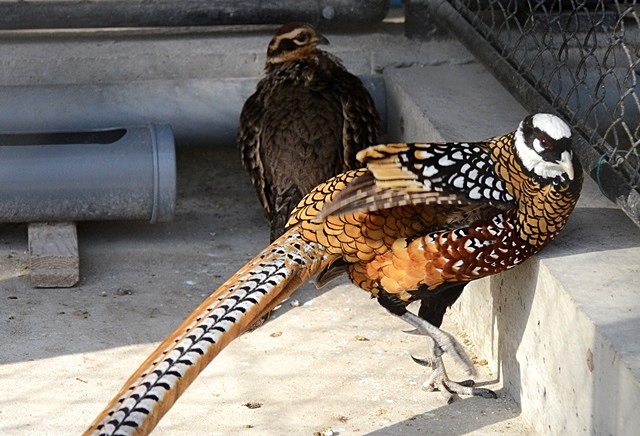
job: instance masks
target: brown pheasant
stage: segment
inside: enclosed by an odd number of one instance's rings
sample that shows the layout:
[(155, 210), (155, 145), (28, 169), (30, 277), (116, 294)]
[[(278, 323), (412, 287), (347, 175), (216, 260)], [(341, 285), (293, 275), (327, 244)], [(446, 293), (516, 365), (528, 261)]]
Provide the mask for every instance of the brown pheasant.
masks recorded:
[(266, 59), (265, 76), (258, 84), (255, 93), (248, 98), (242, 110), (237, 140), (243, 163), (249, 173), (271, 228), (271, 242), (282, 234), (290, 213), (304, 195), (320, 183), (337, 174), (356, 167), (356, 152), (376, 143), (380, 128), (380, 119), (372, 99), (358, 78), (348, 72), (334, 56), (317, 48), (317, 44), (328, 44), (328, 40), (308, 24), (291, 23), (281, 26), (269, 44)]
[[(434, 340), (430, 386), (441, 391), (450, 401), (452, 393), (496, 397), (491, 390), (463, 386), (448, 379), (440, 355), (449, 352), (470, 375), (475, 368), (456, 339), (438, 328), (447, 307), (455, 301), (467, 282), (512, 268), (545, 247), (564, 226), (577, 201), (582, 183), (582, 169), (571, 148), (570, 126), (551, 114), (535, 114), (524, 119), (515, 132), (476, 143), (378, 145), (358, 153), (367, 168), (349, 171), (320, 184), (299, 203), (288, 222), (286, 232), (214, 292), (169, 336), (129, 379), (118, 394), (87, 430), (87, 434), (148, 434), (186, 388), (220, 350), (317, 272), (321, 283), (344, 271), (354, 283), (369, 292), (387, 309)], [(422, 301), (418, 316), (408, 311), (406, 306), (417, 299)]]

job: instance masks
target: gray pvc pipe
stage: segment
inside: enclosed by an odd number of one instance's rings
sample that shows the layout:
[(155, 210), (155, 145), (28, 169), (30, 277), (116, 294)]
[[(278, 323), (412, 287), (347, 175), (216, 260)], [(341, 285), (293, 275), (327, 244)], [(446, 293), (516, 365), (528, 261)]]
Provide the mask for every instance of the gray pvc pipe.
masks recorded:
[(175, 146), (172, 130), (168, 125), (151, 125), (81, 132), (25, 133), (0, 134), (0, 222), (23, 222), (143, 219), (151, 222), (172, 220), (175, 208), (176, 184)]
[[(71, 85), (56, 84), (50, 85), (40, 85), (0, 86), (0, 94), (3, 107), (12, 109), (0, 111), (0, 131), (84, 130), (106, 125), (142, 125), (159, 121), (170, 124), (178, 147), (187, 145), (206, 146), (235, 146), (239, 117), (244, 102), (256, 89), (257, 78), (226, 79), (206, 79), (158, 80), (134, 80), (115, 83)], [(359, 76), (371, 94), (382, 117), (385, 121), (387, 109), (384, 78), (380, 75)], [(55, 101), (64, 111), (51, 110), (50, 101)]]

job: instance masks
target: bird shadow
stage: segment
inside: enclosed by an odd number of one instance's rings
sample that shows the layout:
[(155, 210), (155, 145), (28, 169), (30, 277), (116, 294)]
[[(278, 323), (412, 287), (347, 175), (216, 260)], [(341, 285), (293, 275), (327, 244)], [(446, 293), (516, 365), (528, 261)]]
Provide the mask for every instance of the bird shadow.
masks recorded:
[(506, 407), (502, 398), (505, 394), (501, 390), (495, 391), (499, 396), (499, 400), (490, 400), (477, 397), (458, 398), (453, 402), (423, 413), (417, 414), (404, 420), (391, 424), (377, 430), (365, 434), (369, 436), (388, 436), (400, 434), (410, 436), (427, 435), (436, 436), (452, 436), (468, 434), (491, 426), (496, 433), (508, 431), (514, 425), (510, 422), (519, 416), (519, 411), (514, 407)]

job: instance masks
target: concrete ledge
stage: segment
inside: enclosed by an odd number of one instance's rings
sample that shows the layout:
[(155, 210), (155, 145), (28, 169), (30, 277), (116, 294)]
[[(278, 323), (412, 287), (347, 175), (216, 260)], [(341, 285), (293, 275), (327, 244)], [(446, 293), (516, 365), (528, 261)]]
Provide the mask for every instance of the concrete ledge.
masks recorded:
[[(637, 283), (640, 266), (640, 232), (623, 213), (602, 197), (592, 180), (587, 180), (578, 206), (561, 235), (538, 256), (509, 272), (473, 283), (466, 290), (452, 312), (504, 383), (504, 391), (521, 405), (523, 416), (537, 432), (544, 434), (634, 434), (640, 426), (640, 416), (637, 412), (640, 396), (640, 288)], [(448, 64), (388, 71), (385, 75), (390, 108), (398, 108), (397, 123), (390, 117), (390, 125), (397, 125), (399, 138), (405, 140), (474, 140), (513, 130), (526, 112), (480, 64), (469, 63), (461, 65)]]

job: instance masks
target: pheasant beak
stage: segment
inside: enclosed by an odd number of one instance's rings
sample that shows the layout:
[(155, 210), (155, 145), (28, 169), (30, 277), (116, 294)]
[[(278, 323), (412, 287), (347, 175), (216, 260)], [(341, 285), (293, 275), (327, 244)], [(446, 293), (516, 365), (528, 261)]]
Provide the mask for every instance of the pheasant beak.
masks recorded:
[(318, 33), (317, 36), (316, 44), (321, 45), (328, 45), (330, 44), (328, 39), (323, 35)]
[(574, 179), (574, 170), (572, 160), (572, 153), (569, 151), (564, 151), (561, 155), (561, 159), (557, 163), (567, 175), (570, 181)]

